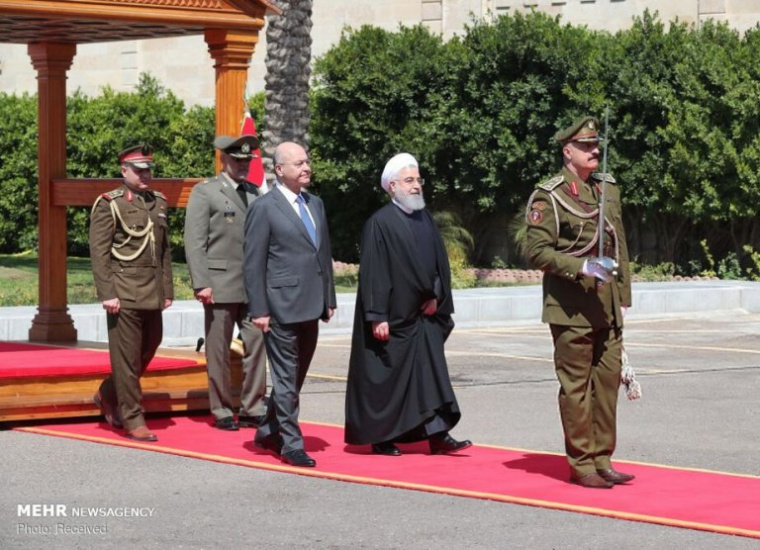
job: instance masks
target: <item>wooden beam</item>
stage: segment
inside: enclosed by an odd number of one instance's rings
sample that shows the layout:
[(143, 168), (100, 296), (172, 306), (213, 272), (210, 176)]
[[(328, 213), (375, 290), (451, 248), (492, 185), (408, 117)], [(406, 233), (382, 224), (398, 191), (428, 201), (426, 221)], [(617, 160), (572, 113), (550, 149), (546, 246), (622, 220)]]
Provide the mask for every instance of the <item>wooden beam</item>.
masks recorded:
[[(84, 206), (91, 207), (98, 196), (115, 189), (122, 185), (122, 179), (102, 179), (91, 178), (87, 179), (56, 179), (52, 181), (52, 204), (59, 206)], [(166, 195), (170, 207), (185, 208), (193, 186), (203, 180), (199, 178), (184, 178), (180, 179), (168, 178), (154, 178), (151, 182), (151, 188)]]
[(88, 20), (169, 25), (178, 27), (217, 28), (244, 30), (257, 32), (265, 26), (264, 17), (266, 13), (276, 13), (269, 3), (258, 0), (248, 0), (246, 11), (241, 10), (240, 5), (244, 2), (230, 3), (218, 2), (210, 8), (208, 2), (181, 0), (172, 5), (169, 0), (144, 0), (140, 2), (126, 3), (106, 0), (99, 2), (71, 0), (67, 1), (45, 0), (0, 0), (0, 13), (35, 18)]

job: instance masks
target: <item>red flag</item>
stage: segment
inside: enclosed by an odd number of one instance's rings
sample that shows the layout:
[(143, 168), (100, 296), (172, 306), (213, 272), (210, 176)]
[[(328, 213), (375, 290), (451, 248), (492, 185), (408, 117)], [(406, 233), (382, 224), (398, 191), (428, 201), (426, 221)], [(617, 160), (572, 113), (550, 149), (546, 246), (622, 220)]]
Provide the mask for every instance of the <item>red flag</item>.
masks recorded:
[[(251, 161), (247, 179), (248, 181), (265, 191), (267, 190), (267, 186), (260, 149), (254, 150), (255, 158)], [(241, 131), (241, 135), (252, 135), (256, 136), (255, 124), (249, 110), (246, 109)]]

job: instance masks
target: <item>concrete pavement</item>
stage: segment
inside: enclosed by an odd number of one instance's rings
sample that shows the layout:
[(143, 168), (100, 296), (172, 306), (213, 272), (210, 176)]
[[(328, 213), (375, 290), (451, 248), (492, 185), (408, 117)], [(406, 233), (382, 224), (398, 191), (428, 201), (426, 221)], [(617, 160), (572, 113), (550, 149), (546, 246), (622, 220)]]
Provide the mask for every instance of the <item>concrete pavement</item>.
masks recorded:
[[(456, 546), (477, 549), (652, 549), (673, 548), (746, 550), (760, 547), (759, 540), (488, 501), (309, 478), (162, 454), (11, 431), (0, 431), (0, 547), (4, 549), (151, 548), (215, 549), (224, 547), (330, 549), (437, 549)], [(760, 314), (756, 309), (758, 285), (750, 283), (699, 283), (637, 284), (625, 334), (626, 346), (643, 388), (643, 399), (631, 403), (622, 398), (619, 407), (619, 441), (615, 459), (760, 476), (758, 429), (760, 425)], [(550, 331), (536, 319), (488, 319), (489, 311), (506, 310), (512, 292), (512, 311), (538, 307), (525, 295), (541, 300), (537, 286), (505, 291), (500, 289), (467, 291), (457, 295), (458, 325), (447, 344), (447, 358), (463, 416), (453, 435), (479, 443), (562, 453), (562, 435), (556, 403), (557, 383), (553, 371)], [(301, 420), (342, 424), (350, 336), (345, 328), (326, 326), (301, 398)], [(68, 520), (71, 527), (105, 525), (107, 533), (49, 534), (31, 531), (55, 524), (54, 518), (21, 518), (17, 506), (34, 503), (94, 507), (133, 507), (153, 510), (151, 516)], [(476, 300), (480, 318), (463, 319), (469, 307), (462, 297)]]

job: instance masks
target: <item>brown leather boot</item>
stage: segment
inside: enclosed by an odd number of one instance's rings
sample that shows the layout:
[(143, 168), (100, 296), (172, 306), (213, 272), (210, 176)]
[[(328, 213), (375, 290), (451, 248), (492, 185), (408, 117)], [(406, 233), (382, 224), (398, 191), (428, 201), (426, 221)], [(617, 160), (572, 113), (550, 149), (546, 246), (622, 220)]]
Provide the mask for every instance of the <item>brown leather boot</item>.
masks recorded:
[(127, 430), (126, 437), (137, 441), (146, 442), (154, 442), (158, 440), (156, 435), (149, 431), (147, 427), (143, 425), (131, 430)]
[(572, 476), (569, 482), (585, 488), (610, 489), (615, 485), (611, 482), (606, 480), (596, 473), (591, 473), (578, 477)]
[(605, 469), (598, 469), (597, 472), (603, 479), (614, 484), (623, 484), (633, 480), (635, 477), (634, 475), (622, 473), (617, 471), (612, 468)]

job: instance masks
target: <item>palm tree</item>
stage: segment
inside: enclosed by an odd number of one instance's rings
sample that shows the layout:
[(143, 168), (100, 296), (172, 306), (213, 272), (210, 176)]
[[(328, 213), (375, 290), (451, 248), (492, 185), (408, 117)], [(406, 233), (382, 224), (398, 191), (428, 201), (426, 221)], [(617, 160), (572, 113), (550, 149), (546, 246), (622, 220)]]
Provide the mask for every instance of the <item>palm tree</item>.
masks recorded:
[(452, 266), (462, 267), (466, 267), (468, 263), (468, 255), (474, 245), (474, 240), (472, 235), (461, 225), (461, 221), (457, 214), (451, 211), (438, 211), (433, 214), (434, 220), (438, 228), (443, 241)]
[(468, 257), (474, 245), (474, 240), (471, 234), (461, 225), (461, 221), (457, 214), (451, 211), (438, 211), (433, 214), (434, 221), (438, 227), (441, 236), (450, 262), (451, 272), (451, 282), (452, 288), (470, 288), (476, 285), (476, 277), (474, 271), (469, 268)]
[(267, 30), (267, 52), (266, 61), (267, 73), (265, 81), (266, 109), (266, 128), (262, 135), (266, 170), (272, 172), (271, 159), (276, 146), (285, 141), (294, 141), (306, 147), (308, 143), (308, 132), (309, 120), (308, 101), (309, 83), (311, 72), (311, 37), (313, 0), (278, 0), (277, 4), (284, 12), (280, 15), (269, 18)]

